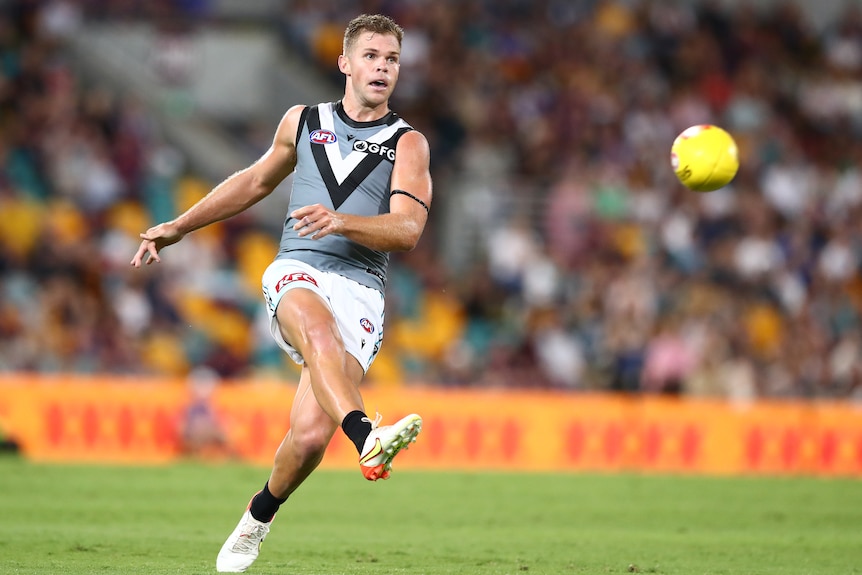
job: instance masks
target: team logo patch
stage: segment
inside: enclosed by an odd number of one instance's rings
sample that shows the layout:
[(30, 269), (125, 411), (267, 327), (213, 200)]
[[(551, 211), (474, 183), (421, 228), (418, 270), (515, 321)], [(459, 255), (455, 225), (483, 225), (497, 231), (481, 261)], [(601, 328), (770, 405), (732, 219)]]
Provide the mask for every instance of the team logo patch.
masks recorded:
[(322, 129), (318, 129), (310, 133), (309, 138), (310, 142), (314, 144), (328, 144), (335, 143), (337, 140), (336, 134), (329, 130)]
[(296, 272), (283, 276), (277, 283), (275, 287), (276, 293), (280, 292), (282, 288), (294, 282), (301, 281), (310, 283), (317, 287), (318, 285), (315, 279), (309, 274), (302, 272)]
[(375, 329), (373, 324), (370, 320), (366, 318), (362, 318), (359, 323), (360, 323), (361, 327), (369, 334), (373, 333)]

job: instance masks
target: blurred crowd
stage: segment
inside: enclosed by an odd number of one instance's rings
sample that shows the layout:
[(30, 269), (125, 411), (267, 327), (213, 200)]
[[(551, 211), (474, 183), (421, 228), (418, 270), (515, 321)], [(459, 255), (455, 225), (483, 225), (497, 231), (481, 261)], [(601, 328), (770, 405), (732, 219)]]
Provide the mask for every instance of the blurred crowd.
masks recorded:
[[(816, 29), (792, 1), (759, 10), (744, 1), (731, 11), (722, 2), (594, 1), (288, 1), (277, 25), (286, 49), (299, 52), (340, 86), (335, 64), (346, 20), (360, 12), (388, 12), (406, 28), (401, 78), (392, 106), (430, 139), (436, 194), (431, 227), (419, 250), (394, 256), (388, 292), (386, 344), (368, 376), (373, 382), (605, 390), (729, 397), (862, 397), (862, 11), (853, 1), (828, 27)], [(0, 340), (0, 370), (187, 374), (201, 365), (223, 378), (288, 374), (292, 368), (265, 333), (258, 274), (275, 252), (277, 237), (247, 214), (193, 234), (145, 272), (128, 269), (140, 231), (190, 205), (212, 186), (185, 169), (182, 154), (161, 138), (149, 111), (133, 98), (83, 81), (62, 47), (87, 13), (85, 3), (8, 1), (0, 21)], [(676, 181), (669, 165), (669, 146), (680, 130), (697, 123), (719, 123), (735, 136), (743, 164), (732, 186), (706, 195), (688, 191)], [(206, 2), (152, 3), (188, 18), (205, 18)], [(110, 2), (123, 17), (154, 17), (134, 2)]]

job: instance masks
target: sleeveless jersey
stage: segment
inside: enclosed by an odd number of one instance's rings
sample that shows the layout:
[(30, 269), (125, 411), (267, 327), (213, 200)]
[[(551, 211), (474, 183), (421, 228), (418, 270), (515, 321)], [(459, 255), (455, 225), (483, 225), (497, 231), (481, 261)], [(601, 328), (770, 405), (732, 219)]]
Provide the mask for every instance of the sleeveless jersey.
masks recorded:
[(339, 212), (364, 216), (373, 216), (389, 212), (390, 185), (398, 138), (413, 128), (393, 112), (376, 121), (358, 122), (348, 117), (339, 101), (308, 107), (302, 112), (296, 136), (296, 163), (288, 211), (276, 259), (290, 258), (304, 262), (319, 270), (337, 273), (364, 285), (383, 292), (389, 258), (389, 253), (371, 249), (338, 234), (332, 234), (318, 240), (299, 236), (293, 227), (297, 220), (289, 216), (294, 209), (318, 203)]

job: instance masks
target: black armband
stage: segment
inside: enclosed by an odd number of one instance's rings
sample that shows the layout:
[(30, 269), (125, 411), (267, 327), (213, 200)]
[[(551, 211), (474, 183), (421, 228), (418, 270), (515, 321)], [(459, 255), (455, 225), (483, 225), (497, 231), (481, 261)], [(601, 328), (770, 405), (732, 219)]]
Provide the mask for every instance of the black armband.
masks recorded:
[(430, 213), (430, 209), (428, 205), (424, 201), (410, 193), (399, 189), (390, 191), (390, 197), (396, 194), (400, 194), (405, 195), (419, 203), (426, 211), (426, 213)]

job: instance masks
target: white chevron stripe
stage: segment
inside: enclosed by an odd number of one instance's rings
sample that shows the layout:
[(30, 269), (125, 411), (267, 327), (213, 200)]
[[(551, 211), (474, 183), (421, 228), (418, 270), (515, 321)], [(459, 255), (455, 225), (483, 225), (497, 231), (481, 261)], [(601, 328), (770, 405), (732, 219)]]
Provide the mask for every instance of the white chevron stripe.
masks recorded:
[[(325, 144), (324, 148), (335, 178), (339, 185), (343, 183), (350, 174), (367, 155), (367, 152), (360, 152), (353, 150), (346, 156), (342, 158), (339, 148), (339, 144), (336, 142), (331, 144)], [(319, 106), (321, 128), (336, 133), (339, 138), (343, 136), (336, 131), (334, 123), (333, 103), (327, 103)], [(409, 125), (400, 118), (394, 124), (383, 129), (366, 141), (373, 143), (381, 143), (386, 141), (400, 129)]]

